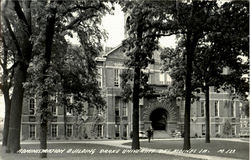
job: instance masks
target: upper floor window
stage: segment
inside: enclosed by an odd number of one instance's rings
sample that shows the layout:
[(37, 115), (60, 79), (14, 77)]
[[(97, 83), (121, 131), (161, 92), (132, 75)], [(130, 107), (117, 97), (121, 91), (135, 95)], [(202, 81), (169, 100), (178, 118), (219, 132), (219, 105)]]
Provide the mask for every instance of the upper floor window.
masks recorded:
[(114, 85), (115, 87), (119, 87), (120, 83), (119, 69), (114, 69)]
[(220, 132), (219, 129), (219, 124), (215, 124), (215, 133), (219, 133)]
[(128, 115), (128, 111), (126, 110), (128, 110), (127, 103), (123, 102), (122, 105), (123, 103), (122, 108), (122, 116), (127, 116)]
[(120, 116), (120, 99), (119, 98), (115, 98), (115, 116)]
[(201, 101), (201, 117), (204, 117), (205, 115), (205, 102), (203, 101)]
[(161, 73), (160, 72), (159, 77), (160, 84), (165, 84), (165, 73)]
[(57, 115), (57, 106), (55, 105), (53, 106), (52, 107), (52, 115)]
[(215, 101), (215, 117), (218, 117), (219, 115), (219, 101)]
[(98, 85), (101, 89), (102, 87), (102, 68), (99, 68), (97, 69), (98, 73), (97, 78)]
[(34, 115), (35, 113), (35, 99), (34, 98), (30, 98), (29, 101), (29, 113), (30, 115)]

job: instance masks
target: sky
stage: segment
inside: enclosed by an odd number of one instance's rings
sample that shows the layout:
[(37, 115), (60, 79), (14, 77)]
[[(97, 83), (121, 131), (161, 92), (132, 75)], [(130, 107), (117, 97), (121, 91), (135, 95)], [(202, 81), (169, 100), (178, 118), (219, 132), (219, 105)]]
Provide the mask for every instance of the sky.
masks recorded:
[[(103, 44), (108, 47), (115, 47), (119, 45), (120, 44), (124, 38), (124, 14), (122, 11), (120, 6), (119, 5), (115, 5), (115, 10), (113, 15), (106, 15), (103, 19), (102, 27), (105, 29), (108, 34), (108, 38), (106, 42), (106, 43)], [(168, 37), (162, 38), (158, 41), (160, 41), (160, 46), (174, 47), (176, 45), (175, 42), (175, 36), (170, 36)]]

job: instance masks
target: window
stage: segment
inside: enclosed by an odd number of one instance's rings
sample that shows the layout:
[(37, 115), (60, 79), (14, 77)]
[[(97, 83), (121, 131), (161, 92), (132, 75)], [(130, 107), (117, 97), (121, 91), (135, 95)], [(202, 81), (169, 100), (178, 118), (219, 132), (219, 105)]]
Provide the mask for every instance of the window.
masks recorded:
[(203, 101), (201, 101), (201, 117), (204, 117), (205, 115), (205, 102)]
[(119, 98), (115, 98), (115, 116), (120, 116), (120, 99)]
[(235, 115), (235, 104), (237, 104), (233, 101), (232, 100), (231, 107), (231, 116), (234, 117), (235, 117), (236, 113)]
[(57, 115), (57, 106), (52, 106), (52, 115)]
[(102, 68), (99, 68), (97, 69), (98, 73), (97, 78), (98, 85), (101, 89), (102, 87)]
[(202, 124), (202, 135), (205, 135), (206, 133), (206, 128), (205, 124)]
[(160, 85), (161, 84), (165, 84), (165, 74), (164, 73), (160, 73), (159, 76)]
[(219, 115), (219, 101), (215, 101), (215, 117), (218, 117)]
[(36, 128), (34, 124), (30, 124), (29, 129), (29, 137), (31, 138), (35, 138), (35, 128)]
[(71, 106), (67, 106), (67, 113), (65, 114), (69, 115), (73, 115), (73, 108)]
[(123, 137), (125, 137), (126, 138), (128, 134), (127, 135), (128, 131), (128, 125), (126, 123), (123, 127)]
[(34, 115), (35, 113), (35, 99), (34, 98), (30, 98), (29, 101), (29, 113), (30, 115)]
[(98, 137), (102, 137), (103, 135), (103, 125), (98, 125), (97, 127), (98, 131), (97, 129), (97, 135)]
[(119, 137), (120, 135), (120, 125), (115, 125), (115, 137)]
[(120, 84), (119, 80), (120, 82), (119, 71), (118, 69), (114, 69), (114, 85), (115, 87), (119, 87), (119, 82)]
[(169, 74), (166, 74), (166, 81), (167, 85), (171, 85), (172, 79)]
[(215, 124), (215, 133), (219, 133), (219, 124)]
[(122, 105), (123, 103), (122, 110), (122, 116), (127, 116), (128, 110), (127, 112), (128, 106), (127, 108), (127, 103), (123, 102)]
[(57, 137), (57, 125), (56, 124), (52, 124), (51, 127), (51, 136), (53, 137)]
[(234, 125), (232, 125), (232, 135), (236, 135), (235, 131), (236, 133), (236, 126)]
[(66, 127), (66, 133), (67, 137), (71, 137), (73, 132), (73, 128), (72, 130), (73, 126), (72, 124), (67, 124)]

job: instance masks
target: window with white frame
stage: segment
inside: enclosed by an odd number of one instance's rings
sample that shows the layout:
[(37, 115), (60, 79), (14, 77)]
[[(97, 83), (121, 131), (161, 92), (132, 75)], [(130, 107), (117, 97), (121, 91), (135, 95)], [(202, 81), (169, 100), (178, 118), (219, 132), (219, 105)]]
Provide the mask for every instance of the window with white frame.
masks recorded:
[(159, 73), (159, 78), (160, 84), (165, 84), (165, 73)]
[(115, 98), (115, 116), (120, 116), (120, 99), (119, 98)]
[(71, 124), (67, 124), (66, 127), (66, 133), (67, 137), (71, 137), (73, 133), (73, 125)]
[(98, 68), (97, 71), (98, 71), (97, 78), (98, 85), (101, 89), (102, 87), (102, 68)]
[(51, 124), (51, 136), (53, 137), (57, 137), (57, 131), (58, 133), (57, 128), (57, 124)]
[(129, 125), (125, 124), (123, 126), (123, 137), (125, 137), (125, 139), (128, 135), (128, 126)]
[(215, 124), (215, 133), (219, 133), (220, 132), (219, 128), (219, 124)]
[(206, 125), (204, 124), (202, 124), (202, 135), (205, 135), (206, 133)]
[(29, 101), (29, 113), (30, 115), (34, 115), (35, 113), (35, 98), (30, 98)]
[(114, 85), (115, 87), (119, 87), (120, 84), (120, 80), (119, 69), (114, 69)]
[(97, 127), (97, 136), (99, 137), (103, 137), (103, 125), (99, 124)]
[(128, 116), (128, 107), (126, 102), (122, 102), (123, 106), (122, 104), (122, 116)]
[(219, 101), (215, 101), (215, 117), (219, 117)]
[(29, 138), (35, 138), (36, 131), (36, 127), (35, 124), (30, 124), (29, 127)]
[(201, 101), (201, 117), (205, 117), (205, 102), (203, 101)]

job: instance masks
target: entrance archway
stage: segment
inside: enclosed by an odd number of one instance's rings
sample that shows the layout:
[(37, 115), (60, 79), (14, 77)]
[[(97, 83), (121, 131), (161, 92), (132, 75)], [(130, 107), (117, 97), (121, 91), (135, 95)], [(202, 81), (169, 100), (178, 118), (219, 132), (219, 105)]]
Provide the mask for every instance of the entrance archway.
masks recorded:
[(166, 132), (167, 128), (167, 123), (168, 115), (166, 109), (162, 108), (158, 108), (154, 110), (153, 110), (151, 114), (150, 115), (150, 120), (152, 123), (152, 128), (155, 130), (165, 130)]

